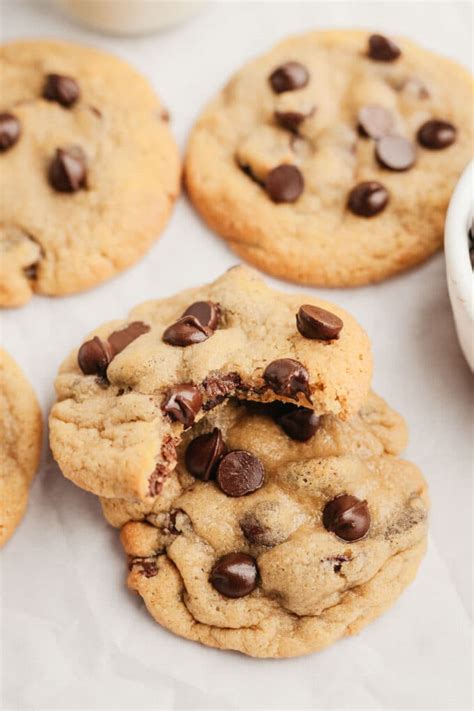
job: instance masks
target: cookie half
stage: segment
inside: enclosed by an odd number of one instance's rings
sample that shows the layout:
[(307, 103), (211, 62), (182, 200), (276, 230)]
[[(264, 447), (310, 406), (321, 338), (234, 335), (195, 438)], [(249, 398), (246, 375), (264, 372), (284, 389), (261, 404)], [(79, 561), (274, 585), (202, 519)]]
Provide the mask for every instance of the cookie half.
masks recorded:
[(306, 284), (326, 286), (352, 286), (379, 281), (425, 260), (442, 245), (444, 218), (453, 187), (473, 153), (472, 112), (472, 79), (468, 71), (451, 61), (423, 49), (404, 39), (394, 39), (361, 31), (314, 32), (286, 39), (265, 55), (246, 64), (204, 111), (191, 134), (185, 167), (187, 188), (195, 206), (211, 227), (224, 237), (239, 255), (265, 271), (282, 278)]
[(0, 533), (0, 546), (4, 545), (11, 536), (25, 513), (30, 485), (38, 467), (41, 452), (42, 422), (41, 412), (33, 389), (16, 363), (4, 350), (0, 348)]
[[(220, 413), (210, 414), (202, 432), (186, 443), (177, 467), (152, 512), (127, 510), (138, 518), (122, 527), (121, 540), (129, 558), (128, 585), (140, 594), (154, 619), (178, 635), (221, 649), (235, 649), (251, 656), (268, 657), (296, 656), (316, 651), (344, 636), (357, 632), (391, 605), (414, 576), (426, 546), (428, 500), (425, 480), (414, 465), (383, 453), (388, 437), (380, 437), (361, 415), (352, 423), (335, 423), (333, 418), (323, 418), (320, 432), (299, 447), (301, 458), (296, 459), (298, 446), (290, 437), (280, 440), (273, 418), (228, 406), (222, 410), (219, 428), (214, 427)], [(111, 522), (119, 525), (118, 514), (125, 516), (124, 504), (103, 501), (104, 512)], [(387, 422), (387, 405), (371, 395), (379, 420)], [(393, 412), (389, 417), (396, 429), (403, 425)], [(351, 454), (332, 455), (352, 448), (367, 458)], [(395, 436), (391, 443), (396, 451), (401, 441)], [(361, 449), (361, 440), (370, 445)], [(322, 457), (311, 456), (320, 450)]]
[(28, 302), (33, 292), (60, 296), (96, 285), (132, 264), (147, 251), (165, 225), (179, 190), (180, 162), (176, 146), (167, 123), (166, 113), (148, 82), (124, 62), (115, 57), (97, 50), (68, 43), (47, 40), (11, 42), (0, 49), (0, 70), (2, 78), (2, 93), (0, 102), (0, 306), (18, 306)]
[(285, 294), (269, 288), (252, 271), (236, 266), (211, 284), (186, 291), (167, 299), (148, 302), (134, 309), (126, 320), (106, 324), (92, 334), (62, 365), (56, 382), (57, 400), (50, 417), (50, 441), (54, 456), (65, 475), (80, 486), (99, 495), (113, 498), (144, 499), (159, 493), (162, 483), (176, 464), (176, 447), (183, 432), (229, 397), (264, 402), (278, 400), (314, 410), (316, 415), (329, 414), (346, 419), (357, 413), (366, 400), (370, 385), (372, 365), (369, 341), (364, 331), (350, 315), (338, 307), (310, 296)]

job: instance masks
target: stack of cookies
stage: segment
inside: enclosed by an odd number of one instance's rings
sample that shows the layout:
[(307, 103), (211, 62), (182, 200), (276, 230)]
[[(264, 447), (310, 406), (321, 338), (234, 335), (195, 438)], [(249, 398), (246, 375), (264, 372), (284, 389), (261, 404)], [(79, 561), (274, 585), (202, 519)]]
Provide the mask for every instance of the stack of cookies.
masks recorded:
[(413, 578), (425, 549), (428, 505), (426, 483), (415, 465), (397, 458), (408, 439), (404, 422), (370, 387), (372, 366), (369, 340), (359, 324), (344, 310), (310, 296), (285, 294), (269, 289), (254, 272), (237, 266), (211, 284), (136, 307), (126, 320), (105, 324), (92, 333), (65, 361), (56, 380), (57, 401), (50, 415), (50, 438), (53, 454), (66, 477), (100, 497), (106, 519), (119, 529), (129, 566), (128, 585), (141, 595), (154, 619), (179, 635), (216, 647), (262, 657), (295, 656), (318, 650), (345, 635), (355, 633), (390, 606)]

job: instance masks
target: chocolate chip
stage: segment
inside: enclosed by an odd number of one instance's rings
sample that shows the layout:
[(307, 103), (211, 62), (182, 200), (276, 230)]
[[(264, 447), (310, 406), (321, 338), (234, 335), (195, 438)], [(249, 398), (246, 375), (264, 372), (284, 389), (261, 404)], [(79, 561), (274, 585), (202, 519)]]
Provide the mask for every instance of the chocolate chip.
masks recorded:
[(264, 478), (264, 469), (262, 464), (258, 458), (248, 452), (240, 450), (235, 450), (224, 456), (221, 460), (218, 467), (216, 479), (219, 486), (224, 493), (229, 496), (236, 497), (244, 496), (253, 492), (260, 488), (263, 484)]
[(257, 585), (258, 575), (258, 570), (256, 562), (251, 556), (243, 553), (234, 552), (225, 555), (220, 558), (214, 566), (211, 572), (209, 580), (212, 585), (218, 592), (227, 597), (232, 598), (239, 598), (247, 595), (253, 591)]
[(19, 138), (21, 133), (21, 125), (19, 119), (14, 115), (8, 112), (0, 113), (0, 152), (5, 152), (15, 145)]
[(174, 346), (184, 347), (200, 343), (208, 339), (214, 332), (206, 326), (202, 325), (200, 321), (192, 315), (182, 317), (165, 329), (162, 338), (164, 342)]
[(290, 438), (297, 441), (303, 442), (307, 441), (314, 436), (319, 426), (320, 419), (311, 409), (300, 407), (290, 407), (292, 408), (275, 418), (277, 423)]
[(123, 329), (114, 332), (107, 338), (112, 349), (113, 356), (117, 355), (127, 347), (132, 342), (142, 335), (150, 331), (150, 326), (140, 321), (133, 322)]
[(58, 192), (71, 193), (75, 192), (86, 186), (86, 176), (87, 176), (85, 155), (81, 148), (76, 145), (66, 149), (61, 148), (57, 149), (54, 157), (50, 165), (48, 175), (51, 186)]
[(113, 357), (113, 353), (112, 349), (107, 341), (96, 336), (93, 338), (83, 343), (78, 352), (78, 364), (83, 373), (87, 375), (93, 374), (101, 377), (105, 377), (107, 368)]
[(379, 34), (374, 34), (369, 37), (368, 57), (376, 61), (390, 62), (396, 60), (401, 54), (401, 50), (391, 39)]
[(278, 94), (288, 91), (292, 91), (303, 88), (308, 84), (309, 78), (309, 73), (305, 66), (296, 61), (290, 61), (280, 66), (273, 71), (269, 78), (271, 86), (274, 92)]
[(375, 139), (379, 139), (391, 132), (394, 126), (394, 118), (392, 113), (383, 107), (375, 104), (370, 104), (361, 108), (358, 113), (358, 125), (361, 135)]
[(297, 313), (296, 320), (298, 330), (302, 336), (309, 339), (328, 340), (337, 339), (343, 327), (343, 322), (338, 316), (324, 309), (311, 305), (302, 305)]
[(191, 427), (202, 405), (202, 396), (198, 387), (191, 383), (183, 383), (169, 389), (167, 393), (162, 407), (165, 413), (170, 415), (171, 419), (178, 421), (183, 424), (185, 428)]
[(26, 267), (23, 268), (23, 272), (26, 278), (33, 281), (37, 279), (38, 268), (39, 266), (39, 262), (34, 262), (36, 263), (31, 264)]
[(267, 193), (273, 202), (278, 203), (293, 203), (299, 198), (304, 189), (304, 179), (302, 173), (296, 166), (284, 164), (271, 170), (267, 175), (264, 186)]
[(364, 537), (367, 533), (369, 529), (371, 521), (368, 506), (366, 501), (362, 501), (351, 495), (343, 494), (338, 496), (326, 505), (323, 512), (323, 523), (326, 530), (334, 533), (338, 538), (348, 541), (355, 541)]
[(204, 406), (204, 410), (209, 411), (224, 401), (226, 397), (232, 395), (237, 388), (241, 386), (241, 378), (239, 374), (235, 372), (208, 375), (202, 383), (202, 386), (206, 396), (206, 402)]
[(156, 560), (149, 560), (141, 558), (133, 558), (129, 564), (129, 568), (139, 567), (139, 571), (144, 577), (149, 578), (156, 576), (158, 573), (158, 569), (157, 565)]
[(77, 101), (80, 95), (80, 90), (77, 81), (72, 77), (56, 74), (48, 74), (43, 89), (43, 98), (56, 102), (64, 107), (69, 108)]
[(190, 305), (185, 311), (182, 316), (193, 316), (204, 326), (214, 331), (218, 326), (220, 315), (220, 308), (218, 304), (210, 301), (199, 301)]
[(221, 431), (216, 427), (212, 432), (198, 436), (191, 441), (186, 450), (185, 457), (186, 466), (189, 472), (195, 477), (204, 481), (208, 481), (215, 473), (217, 465), (224, 455), (226, 450)]
[(274, 114), (276, 120), (279, 125), (288, 130), (294, 133), (298, 132), (300, 126), (305, 119), (306, 115), (302, 113), (294, 111), (283, 112), (279, 111), (275, 111)]
[(371, 217), (380, 213), (386, 206), (389, 200), (389, 194), (386, 188), (380, 183), (376, 181), (366, 181), (355, 186), (350, 192), (348, 200), (348, 207), (355, 215), (366, 217)]
[(408, 169), (413, 166), (416, 158), (415, 146), (409, 141), (401, 136), (395, 135), (389, 135), (381, 138), (376, 145), (376, 156), (381, 165), (391, 170), (398, 171), (403, 171)]
[(84, 343), (80, 348), (78, 354), (78, 364), (84, 374), (95, 374), (105, 377), (107, 368), (110, 363), (116, 355), (122, 351), (127, 345), (144, 333), (150, 330), (149, 326), (141, 322), (133, 322), (124, 329), (112, 333), (107, 340), (96, 337)]
[(243, 518), (239, 524), (243, 534), (249, 543), (257, 545), (271, 545), (272, 540), (271, 535), (271, 531), (257, 519), (253, 512), (248, 512)]
[(296, 398), (298, 392), (302, 392), (309, 398), (309, 375), (305, 367), (299, 361), (288, 358), (283, 358), (271, 362), (266, 368), (262, 376), (269, 387), (277, 394), (291, 398)]
[(342, 568), (342, 564), (347, 562), (351, 559), (344, 555), (339, 555), (337, 556), (331, 556), (323, 560), (322, 562), (328, 562), (333, 567), (333, 571), (338, 574)]
[(434, 150), (439, 150), (450, 146), (455, 142), (457, 133), (455, 126), (450, 123), (445, 121), (432, 119), (424, 123), (419, 129), (417, 133), (417, 137), (418, 141), (423, 147)]
[(164, 482), (168, 475), (168, 471), (163, 464), (157, 464), (154, 471), (150, 476), (148, 480), (148, 492), (150, 496), (156, 496), (160, 494), (163, 487)]

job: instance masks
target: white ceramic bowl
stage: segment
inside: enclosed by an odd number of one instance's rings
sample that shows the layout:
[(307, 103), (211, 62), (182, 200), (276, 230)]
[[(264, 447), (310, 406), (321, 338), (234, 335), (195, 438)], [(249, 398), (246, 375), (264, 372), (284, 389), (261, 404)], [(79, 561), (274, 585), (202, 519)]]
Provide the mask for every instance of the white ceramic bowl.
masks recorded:
[(144, 34), (158, 30), (185, 20), (199, 12), (207, 4), (201, 0), (56, 0), (57, 5), (74, 20), (88, 27), (108, 34), (125, 35), (131, 35)]
[(460, 344), (470, 368), (474, 371), (474, 278), (469, 255), (468, 234), (474, 215), (474, 161), (470, 162), (461, 177), (452, 196), (446, 218), (445, 229), (445, 254), (447, 273), (448, 288), (458, 336)]

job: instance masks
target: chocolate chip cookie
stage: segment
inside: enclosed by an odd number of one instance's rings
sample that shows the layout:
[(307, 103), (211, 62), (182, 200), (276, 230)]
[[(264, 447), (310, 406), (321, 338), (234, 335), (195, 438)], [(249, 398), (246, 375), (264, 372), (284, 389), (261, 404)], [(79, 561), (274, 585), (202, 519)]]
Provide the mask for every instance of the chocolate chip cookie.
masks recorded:
[(278, 401), (311, 410), (316, 416), (330, 414), (344, 420), (357, 413), (366, 400), (370, 385), (372, 363), (368, 337), (351, 316), (339, 308), (310, 296), (280, 293), (268, 287), (252, 271), (236, 266), (211, 284), (186, 291), (167, 299), (148, 302), (134, 309), (126, 320), (105, 324), (86, 339), (62, 365), (56, 382), (57, 400), (50, 417), (50, 438), (53, 454), (64, 474), (78, 485), (101, 496), (128, 499), (143, 499), (157, 495), (176, 463), (176, 447), (183, 432), (229, 397), (260, 402)]
[(166, 114), (148, 82), (121, 60), (95, 49), (54, 41), (20, 41), (4, 45), (0, 51), (0, 70), (2, 78), (0, 107), (0, 306), (17, 306), (26, 303), (33, 293), (60, 295), (82, 290), (102, 282), (133, 263), (146, 252), (165, 224), (179, 189), (180, 162), (175, 144), (166, 121)]
[(118, 502), (103, 501), (104, 511), (111, 522), (119, 526), (132, 512), (137, 520), (128, 520), (121, 530), (121, 539), (130, 561), (129, 586), (140, 594), (153, 618), (176, 634), (217, 648), (237, 650), (252, 656), (269, 657), (294, 656), (316, 651), (346, 635), (354, 634), (389, 607), (413, 578), (425, 549), (428, 504), (425, 480), (415, 466), (386, 453), (387, 449), (397, 453), (402, 441), (392, 435), (402, 422), (376, 395), (370, 395), (366, 408), (353, 420), (342, 424), (329, 415), (312, 422), (312, 432), (307, 421), (285, 405), (271, 413), (252, 412), (247, 406), (228, 403), (218, 412), (209, 413), (183, 441), (179, 462), (155, 508), (134, 512)]
[(37, 469), (41, 452), (42, 419), (40, 409), (35, 395), (29, 383), (16, 363), (4, 350), (0, 348), (0, 524), (0, 546), (3, 546), (13, 533), (25, 513), (30, 485)]
[(186, 183), (193, 202), (211, 227), (223, 236), (239, 255), (271, 274), (305, 284), (335, 286), (351, 286), (378, 281), (423, 261), (441, 246), (445, 212), (455, 182), (472, 155), (472, 80), (467, 70), (404, 39), (396, 39), (360, 31), (314, 32), (285, 40), (267, 54), (245, 65), (203, 112), (191, 136), (186, 159)]

